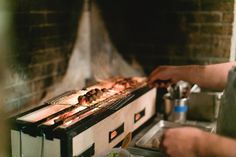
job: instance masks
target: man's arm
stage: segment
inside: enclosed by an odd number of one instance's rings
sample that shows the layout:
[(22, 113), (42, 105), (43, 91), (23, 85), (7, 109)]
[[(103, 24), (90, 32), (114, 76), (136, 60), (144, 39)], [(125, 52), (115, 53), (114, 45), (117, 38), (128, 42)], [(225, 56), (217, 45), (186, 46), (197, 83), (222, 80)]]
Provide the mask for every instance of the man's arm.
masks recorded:
[(182, 127), (184, 128), (178, 128), (168, 129), (168, 130), (164, 132), (160, 145), (161, 148), (168, 156), (173, 157), (235, 157), (236, 155), (236, 140), (231, 139), (227, 138), (217, 135), (213, 134), (209, 134), (209, 133), (196, 128), (186, 127)]
[(196, 65), (176, 66), (162, 66), (155, 69), (151, 74), (149, 78), (150, 82), (151, 83), (152, 83), (159, 79), (162, 80), (166, 80), (170, 79), (174, 82), (176, 82), (180, 80), (183, 80), (189, 82), (193, 84), (198, 84), (200, 87), (207, 88), (215, 90), (223, 90), (226, 84), (227, 80), (228, 73), (232, 66), (236, 66), (236, 62), (229, 62), (227, 63), (216, 64), (208, 65)]
[(204, 135), (199, 140), (199, 144), (198, 142), (199, 148), (198, 153), (199, 156), (212, 157), (235, 157), (236, 155), (236, 140), (235, 140), (217, 135), (213, 134), (204, 133)]

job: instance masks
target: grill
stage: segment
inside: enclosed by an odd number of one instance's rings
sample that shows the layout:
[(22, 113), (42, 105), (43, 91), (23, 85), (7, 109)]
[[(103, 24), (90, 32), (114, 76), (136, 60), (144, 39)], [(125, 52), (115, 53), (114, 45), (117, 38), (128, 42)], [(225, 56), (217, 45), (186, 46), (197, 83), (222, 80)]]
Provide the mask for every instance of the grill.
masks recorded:
[(11, 132), (12, 156), (39, 156), (44, 157), (61, 156), (65, 157), (84, 156), (92, 156), (97, 155), (112, 148), (120, 142), (130, 132), (134, 131), (143, 124), (155, 114), (156, 89), (148, 87), (145, 78), (137, 77), (130, 78), (115, 78), (107, 80), (93, 86), (80, 90), (74, 90), (66, 92), (46, 102), (41, 106), (11, 118), (12, 127)]

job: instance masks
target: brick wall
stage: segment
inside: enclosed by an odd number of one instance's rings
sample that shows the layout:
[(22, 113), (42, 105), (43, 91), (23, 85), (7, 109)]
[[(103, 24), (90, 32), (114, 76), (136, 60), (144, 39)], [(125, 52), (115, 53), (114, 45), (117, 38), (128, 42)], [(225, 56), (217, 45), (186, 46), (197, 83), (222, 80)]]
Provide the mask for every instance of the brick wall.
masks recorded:
[(70, 3), (66, 0), (39, 0), (35, 1), (29, 0), (18, 0), (11, 3), (12, 9), (11, 8), (12, 18), (12, 29), (11, 52), (7, 54), (8, 62), (8, 71), (6, 89), (7, 94), (6, 105), (8, 111), (17, 111), (28, 106), (37, 104), (41, 98), (45, 97), (46, 91), (50, 88), (54, 88), (52, 85), (63, 77), (67, 67), (68, 60), (71, 54), (74, 42), (76, 38), (78, 22), (82, 6), (82, 0), (70, 0)]
[(148, 74), (152, 69), (158, 65), (169, 64), (203, 64), (223, 62), (229, 60), (232, 31), (234, 0), (166, 0), (162, 1), (152, 0), (145, 1), (137, 0), (115, 0), (111, 1), (107, 0), (97, 0), (105, 19), (107, 28), (114, 43), (123, 56), (129, 60), (133, 57), (137, 58)]

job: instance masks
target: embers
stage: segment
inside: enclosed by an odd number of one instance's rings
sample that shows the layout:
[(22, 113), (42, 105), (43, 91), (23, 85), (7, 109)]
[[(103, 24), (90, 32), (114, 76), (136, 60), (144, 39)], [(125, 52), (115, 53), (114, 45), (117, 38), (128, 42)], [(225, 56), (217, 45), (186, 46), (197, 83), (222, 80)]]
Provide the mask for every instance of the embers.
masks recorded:
[[(136, 80), (132, 78), (119, 78), (114, 81), (110, 87), (106, 88), (96, 88), (92, 89), (85, 94), (78, 97), (78, 105), (85, 105), (89, 106), (91, 103), (96, 102), (97, 102), (97, 100), (105, 96), (107, 99), (107, 96), (110, 96), (114, 94), (118, 94), (124, 92), (128, 89), (135, 88), (139, 85), (139, 82)], [(110, 81), (109, 84), (111, 83)]]
[[(109, 81), (104, 84), (99, 84), (91, 88), (87, 88), (88, 91), (82, 95), (79, 95), (77, 99), (78, 99), (78, 103), (74, 105), (73, 104), (73, 109), (53, 119), (53, 124), (54, 126), (58, 126), (72, 120), (77, 119), (78, 121), (78, 117), (87, 117), (101, 110), (102, 111), (101, 109), (108, 109), (119, 108), (126, 100), (130, 100), (126, 96), (131, 92), (137, 89), (142, 85), (143, 85), (144, 81), (138, 81), (137, 79), (131, 78), (121, 78), (114, 80), (109, 82)], [(80, 107), (84, 107), (83, 109)]]
[(94, 89), (93, 89), (89, 91), (85, 94), (81, 96), (78, 97), (78, 105), (84, 105), (88, 104), (87, 105), (93, 102), (94, 101), (98, 100), (104, 93), (108, 92), (108, 89), (105, 88), (101, 89), (96, 88)]
[(114, 84), (112, 88), (116, 90), (122, 90), (120, 91), (127, 89), (132, 88), (136, 86), (137, 86), (138, 82), (138, 81), (132, 78), (124, 78), (117, 80)]

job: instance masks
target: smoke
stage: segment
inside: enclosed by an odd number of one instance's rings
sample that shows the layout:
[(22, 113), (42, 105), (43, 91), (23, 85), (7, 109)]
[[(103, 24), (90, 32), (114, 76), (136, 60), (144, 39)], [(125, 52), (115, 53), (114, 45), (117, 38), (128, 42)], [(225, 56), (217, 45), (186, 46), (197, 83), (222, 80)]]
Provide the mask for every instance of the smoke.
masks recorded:
[(93, 77), (97, 80), (101, 80), (106, 79), (110, 77), (117, 76), (125, 76), (123, 77), (138, 76), (143, 75), (143, 72), (135, 69), (128, 64), (122, 57), (112, 43), (107, 30), (105, 26), (104, 21), (102, 17), (99, 9), (94, 0), (92, 4), (91, 25), (91, 33), (92, 31), (91, 46), (92, 51), (91, 54), (91, 64), (92, 64), (91, 68)]
[(6, 105), (5, 106), (5, 111), (9, 113), (13, 111), (13, 112), (17, 110), (20, 111), (21, 108), (23, 104), (27, 103), (30, 99), (30, 96), (31, 94), (28, 82), (28, 78), (26, 76), (23, 72), (20, 75), (18, 72), (8, 69), (7, 69), (5, 73), (5, 76), (7, 80), (5, 85), (5, 89), (4, 91), (7, 96), (5, 100)]
[(86, 86), (86, 79), (95, 80), (103, 80), (111, 77), (118, 76), (122, 76), (126, 77), (133, 76), (139, 76), (144, 74), (136, 70), (126, 63), (122, 57), (117, 51), (115, 47), (112, 44), (107, 31), (105, 27), (104, 22), (100, 14), (99, 8), (97, 6), (94, 2), (91, 3), (87, 0), (84, 1), (83, 11), (80, 19), (80, 24), (78, 29), (77, 38), (72, 54), (70, 58), (68, 67), (65, 75), (61, 82), (59, 82), (55, 85), (55, 89), (47, 94), (43, 101), (58, 95), (66, 91), (76, 89), (80, 89)]
[(66, 91), (77, 89), (79, 89), (85, 86), (85, 80), (90, 77), (90, 47), (90, 13), (88, 9), (88, 4), (87, 0), (86, 0), (83, 7), (83, 11), (79, 20), (80, 20), (80, 25), (78, 26), (77, 39), (74, 46), (72, 54), (70, 58), (66, 73), (61, 82), (59, 82), (55, 85), (55, 89), (47, 94), (43, 101), (49, 99), (62, 93)]

